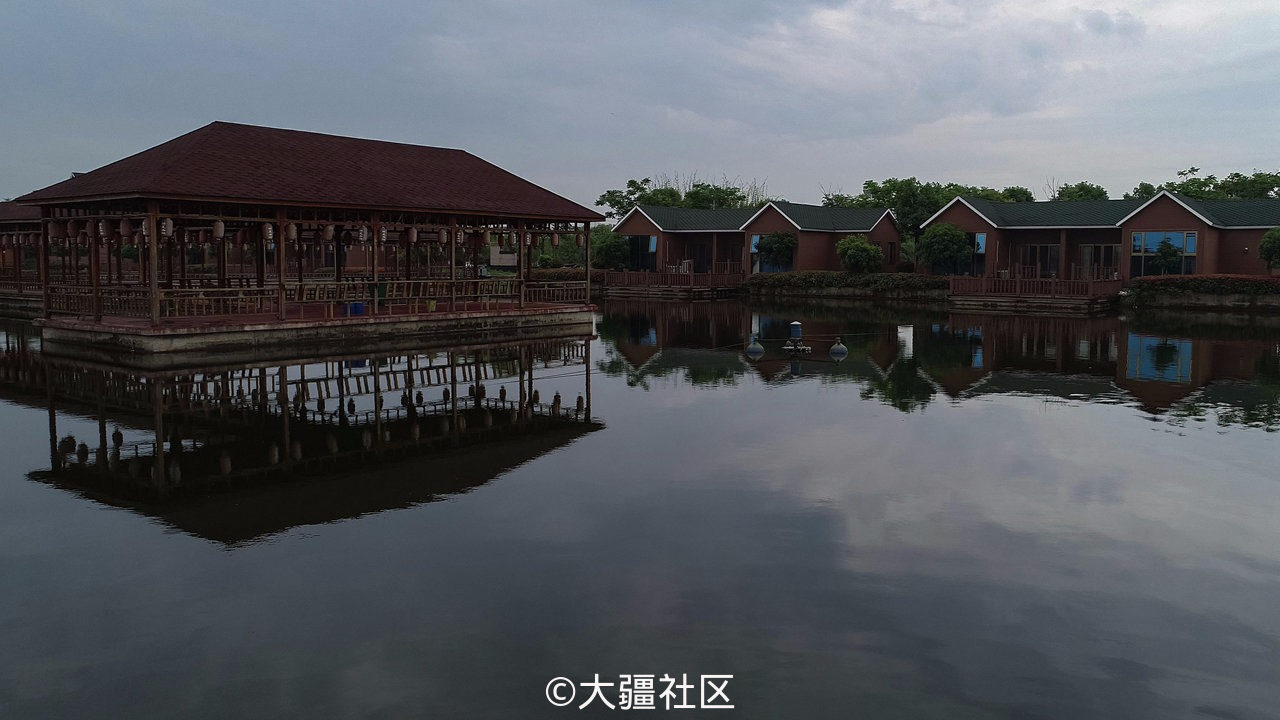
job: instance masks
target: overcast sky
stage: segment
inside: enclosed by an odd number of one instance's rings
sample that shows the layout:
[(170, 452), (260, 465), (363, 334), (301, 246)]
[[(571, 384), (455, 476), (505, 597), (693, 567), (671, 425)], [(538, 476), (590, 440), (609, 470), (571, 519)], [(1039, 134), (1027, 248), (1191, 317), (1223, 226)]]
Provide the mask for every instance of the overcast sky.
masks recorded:
[(632, 177), (665, 174), (766, 181), (770, 192), (798, 202), (818, 202), (824, 189), (856, 192), (864, 180), (907, 176), (997, 186), (1026, 185), (1042, 197), (1047, 181), (1095, 180), (1117, 196), (1142, 180), (1159, 181), (1192, 164), (1217, 174), (1280, 169), (1280, 1), (1057, 2), (1050, 0), (868, 0), (845, 2), (602, 0), (567, 2), (245, 2), (8, 0), (0, 27), (1, 198), (15, 196), (121, 158), (217, 119), (465, 149), (584, 204)]

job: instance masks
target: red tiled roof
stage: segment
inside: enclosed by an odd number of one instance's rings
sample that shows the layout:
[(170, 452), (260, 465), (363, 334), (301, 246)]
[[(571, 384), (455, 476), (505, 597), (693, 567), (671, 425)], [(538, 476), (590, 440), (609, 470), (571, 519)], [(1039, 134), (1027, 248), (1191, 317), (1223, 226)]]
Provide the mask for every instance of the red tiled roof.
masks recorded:
[(26, 206), (13, 202), (0, 202), (0, 222), (33, 222), (41, 220), (41, 212), (38, 207)]
[(312, 204), (327, 206), (452, 211), (533, 216), (567, 220), (602, 220), (602, 215), (523, 179), (465, 151), (214, 121), (206, 126), (139, 153), (18, 198), (21, 202), (42, 203), (110, 196), (136, 196), (238, 200), (243, 201)]

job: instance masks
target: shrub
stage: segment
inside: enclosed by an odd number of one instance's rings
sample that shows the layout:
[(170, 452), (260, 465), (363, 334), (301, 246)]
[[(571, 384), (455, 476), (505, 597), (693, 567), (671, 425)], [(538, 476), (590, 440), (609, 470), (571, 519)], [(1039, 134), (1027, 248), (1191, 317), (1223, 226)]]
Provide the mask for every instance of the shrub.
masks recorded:
[[(577, 267), (579, 268), (555, 268), (547, 269), (539, 268), (530, 270), (529, 280), (536, 282), (550, 282), (581, 281), (586, 279), (585, 268)], [(595, 275), (600, 276), (599, 272)]]
[(936, 223), (928, 227), (920, 237), (916, 245), (917, 259), (927, 266), (940, 265), (954, 270), (958, 266), (971, 258), (973, 247), (965, 232), (958, 227), (948, 223)]
[(1250, 295), (1280, 295), (1280, 278), (1239, 275), (1168, 275), (1164, 276), (1144, 277), (1135, 279), (1128, 285), (1128, 291), (1131, 296), (1139, 300), (1144, 298), (1196, 294), (1223, 295), (1229, 294)]
[(858, 274), (836, 271), (801, 271), (795, 272), (753, 274), (745, 281), (745, 287), (752, 291), (767, 290), (784, 290), (801, 291), (809, 289), (840, 288), (861, 288), (873, 293), (896, 292), (907, 292), (948, 289), (948, 280), (944, 277), (897, 273), (868, 273)]
[(758, 243), (757, 249), (762, 262), (774, 266), (787, 266), (791, 265), (798, 238), (794, 234), (780, 232), (767, 234), (761, 237)]
[(607, 227), (602, 225), (591, 228), (591, 263), (594, 268), (609, 269), (624, 269), (629, 251), (627, 240)]
[(884, 259), (882, 250), (870, 242), (866, 235), (849, 235), (839, 240), (836, 245), (836, 250), (843, 266), (847, 272), (856, 273), (869, 273), (880, 269)]
[(1262, 259), (1266, 262), (1269, 268), (1275, 268), (1280, 267), (1280, 228), (1273, 228), (1266, 233), (1261, 240), (1260, 251)]

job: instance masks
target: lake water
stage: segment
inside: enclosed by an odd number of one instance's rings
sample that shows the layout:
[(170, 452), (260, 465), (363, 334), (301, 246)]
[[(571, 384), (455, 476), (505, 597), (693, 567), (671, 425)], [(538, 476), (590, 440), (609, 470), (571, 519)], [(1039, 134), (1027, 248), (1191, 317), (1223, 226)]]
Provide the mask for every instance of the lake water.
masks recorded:
[[(986, 317), (850, 306), (762, 307), (628, 302), (604, 305), (594, 339), (293, 361), (141, 375), (44, 357), (30, 329), (8, 325), (0, 404), (0, 717), (578, 717), (604, 711), (602, 703), (554, 708), (544, 694), (552, 678), (619, 683), (620, 674), (730, 675), (728, 717), (1147, 718), (1278, 718), (1280, 707), (1280, 330), (1221, 322)], [(229, 471), (249, 473), (236, 484), (158, 501), (101, 481), (108, 463), (117, 476), (147, 477), (156, 414), (178, 444), (179, 490)], [(810, 354), (793, 357), (781, 348), (791, 320), (802, 320)], [(377, 408), (371, 378), (400, 415), (362, 426)], [(543, 415), (511, 414), (532, 384)], [(761, 335), (764, 357), (743, 356), (752, 333)], [(840, 363), (828, 351), (838, 335), (850, 352)], [(276, 403), (281, 376), (296, 389)]]

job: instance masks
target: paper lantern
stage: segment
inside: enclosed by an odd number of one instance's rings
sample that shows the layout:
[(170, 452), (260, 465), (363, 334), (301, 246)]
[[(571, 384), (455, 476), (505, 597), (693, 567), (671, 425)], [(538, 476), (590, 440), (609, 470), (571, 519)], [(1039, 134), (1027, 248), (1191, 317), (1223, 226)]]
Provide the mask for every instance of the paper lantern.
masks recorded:
[(131, 222), (128, 218), (120, 219), (118, 226), (119, 233), (123, 236), (129, 236), (132, 232), (132, 226)]
[(274, 240), (274, 226), (268, 222), (262, 224), (262, 237), (266, 240)]
[(324, 226), (322, 233), (323, 239), (326, 241), (332, 241), (335, 236), (335, 225), (329, 224)]
[(215, 239), (223, 239), (225, 236), (225, 223), (221, 220), (215, 220), (212, 227), (212, 234)]
[(388, 237), (388, 229), (385, 227), (380, 227), (378, 235), (378, 242), (381, 244), (386, 244)]
[(290, 241), (296, 241), (298, 238), (298, 233), (296, 224), (292, 223), (285, 224), (285, 238)]
[(411, 227), (406, 230), (406, 239), (409, 244), (416, 244), (418, 240), (418, 231), (416, 227)]
[[(65, 231), (65, 235), (62, 237), (76, 237), (80, 231), (80, 226), (77, 220), (70, 220), (66, 222)], [(54, 236), (54, 234), (51, 230), (50, 236)]]
[(552, 246), (558, 248), (560, 244), (560, 237), (559, 233), (551, 233), (551, 242)]
[(174, 224), (172, 218), (166, 218), (161, 221), (160, 228), (160, 235), (163, 237), (172, 237), (174, 233)]
[(362, 244), (368, 242), (369, 236), (369, 231), (368, 227), (363, 225), (359, 227), (358, 234), (359, 240)]
[(578, 232), (575, 236), (575, 240), (577, 247), (581, 248), (584, 247), (584, 237), (583, 233)]

